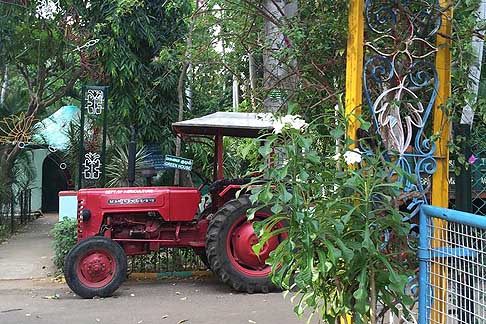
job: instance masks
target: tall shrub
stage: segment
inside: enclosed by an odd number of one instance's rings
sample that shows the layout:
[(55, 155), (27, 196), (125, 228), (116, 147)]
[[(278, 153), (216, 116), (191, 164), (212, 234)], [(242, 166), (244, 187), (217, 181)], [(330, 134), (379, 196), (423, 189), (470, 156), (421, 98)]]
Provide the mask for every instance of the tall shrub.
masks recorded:
[(59, 269), (63, 269), (65, 257), (74, 246), (77, 241), (77, 223), (75, 219), (64, 218), (61, 222), (56, 223), (51, 233), (53, 237), (53, 246), (55, 254), (53, 261), (55, 266)]
[[(328, 136), (324, 136), (319, 132), (328, 127), (323, 125), (311, 125), (306, 131), (302, 131), (303, 123), (284, 117), (275, 133), (266, 138), (265, 146), (260, 147), (259, 152), (265, 162), (272, 158), (276, 150), (283, 153), (284, 159), (271, 168), (264, 164), (260, 167), (261, 178), (268, 180), (265, 185), (254, 187), (251, 191), (251, 199), (269, 207), (277, 215), (256, 226), (262, 241), (255, 247), (256, 253), (268, 238), (277, 232), (286, 231), (289, 237), (272, 253), (269, 261), (273, 266), (273, 280), (288, 291), (295, 291), (296, 313), (302, 317), (306, 308), (328, 323), (334, 323), (347, 314), (352, 314), (354, 323), (376, 323), (378, 302), (398, 313), (396, 306), (400, 304), (406, 309), (413, 301), (405, 292), (409, 275), (414, 273), (415, 265), (409, 261), (412, 253), (406, 244), (411, 225), (401, 220), (404, 215), (397, 207), (401, 185), (389, 176), (394, 166), (378, 154), (371, 155), (363, 154), (358, 150), (346, 152), (342, 157), (331, 152), (319, 151), (322, 142), (333, 140)], [(288, 225), (283, 229), (275, 229), (274, 225), (280, 221)], [(337, 165), (346, 163), (351, 166), (341, 170)], [(334, 136), (340, 137), (340, 132), (333, 131)]]

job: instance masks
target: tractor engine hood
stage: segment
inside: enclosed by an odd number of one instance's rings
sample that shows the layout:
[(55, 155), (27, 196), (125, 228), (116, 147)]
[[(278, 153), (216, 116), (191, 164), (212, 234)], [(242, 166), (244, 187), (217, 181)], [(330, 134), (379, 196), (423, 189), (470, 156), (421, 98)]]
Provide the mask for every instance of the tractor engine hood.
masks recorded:
[(89, 210), (89, 221), (83, 223), (82, 227), (95, 235), (100, 229), (104, 216), (109, 214), (158, 212), (164, 221), (171, 222), (183, 222), (192, 221), (196, 215), (201, 197), (200, 192), (195, 188), (169, 187), (128, 187), (126, 188), (107, 188), (85, 189), (79, 190), (77, 195), (78, 201), (78, 220), (80, 220), (84, 210)]

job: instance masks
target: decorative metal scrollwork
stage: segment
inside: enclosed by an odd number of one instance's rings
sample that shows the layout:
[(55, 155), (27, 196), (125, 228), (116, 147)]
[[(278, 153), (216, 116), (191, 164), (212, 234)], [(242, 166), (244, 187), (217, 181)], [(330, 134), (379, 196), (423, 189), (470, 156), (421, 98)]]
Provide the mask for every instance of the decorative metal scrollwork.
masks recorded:
[(105, 178), (104, 175), (105, 157), (106, 143), (106, 131), (105, 129), (107, 121), (108, 101), (108, 87), (104, 86), (85, 86), (83, 89), (83, 96), (81, 114), (80, 137), (81, 137), (79, 169), (78, 174), (78, 180), (79, 188), (103, 187)]
[(29, 116), (24, 113), (20, 113), (19, 115), (14, 115), (8, 116), (0, 120), (0, 144), (11, 144), (16, 145), (20, 148), (23, 149), (30, 140), (32, 135), (33, 130), (33, 126), (37, 120), (33, 116)]
[(89, 89), (87, 90), (86, 99), (86, 107), (88, 114), (95, 115), (99, 115), (102, 113), (104, 106), (104, 93), (102, 90), (94, 89)]
[(364, 93), (376, 130), (380, 135), (388, 157), (392, 161), (410, 176), (396, 176), (404, 185), (405, 194), (412, 193), (407, 200), (407, 206), (410, 212), (408, 219), (414, 217), (418, 212), (418, 207), (427, 200), (426, 196), (425, 179), (435, 172), (437, 165), (434, 158), (435, 146), (426, 130), (430, 123), (429, 119), (437, 93), (439, 83), (434, 62), (437, 49), (433, 44), (441, 23), (441, 15), (437, 1), (427, 0), (416, 2), (405, 0), (366, 0), (365, 5), (366, 32), (367, 40), (365, 47), (366, 52), (363, 76)]
[(83, 175), (84, 179), (93, 180), (97, 180), (100, 178), (101, 174), (101, 165), (100, 154), (96, 153), (89, 152), (85, 154), (85, 159), (83, 165), (84, 169), (83, 171)]

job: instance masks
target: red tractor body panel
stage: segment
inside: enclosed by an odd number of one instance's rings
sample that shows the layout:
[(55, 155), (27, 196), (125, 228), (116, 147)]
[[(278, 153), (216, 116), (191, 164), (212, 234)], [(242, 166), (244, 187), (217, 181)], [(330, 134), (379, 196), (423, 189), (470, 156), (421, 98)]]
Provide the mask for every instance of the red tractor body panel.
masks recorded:
[[(147, 213), (159, 213), (162, 222), (192, 222), (197, 213), (199, 204), (201, 197), (200, 192), (195, 188), (167, 187), (141, 187), (137, 188), (119, 188), (81, 189), (78, 193), (78, 240), (100, 234), (102, 223), (106, 220), (106, 216), (125, 215)], [(88, 220), (83, 222), (82, 214), (83, 210), (89, 210), (90, 216)]]

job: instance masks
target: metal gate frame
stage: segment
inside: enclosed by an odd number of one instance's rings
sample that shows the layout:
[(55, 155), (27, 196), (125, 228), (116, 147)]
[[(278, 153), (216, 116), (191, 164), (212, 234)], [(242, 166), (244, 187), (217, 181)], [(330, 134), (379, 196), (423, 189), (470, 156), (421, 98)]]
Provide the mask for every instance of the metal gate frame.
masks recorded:
[(486, 287), (486, 217), (464, 212), (427, 205), (422, 205), (420, 213), (420, 231), (418, 257), (420, 266), (419, 275), (419, 324), (440, 323), (446, 323), (473, 324), (486, 322), (486, 299), (483, 292)]

